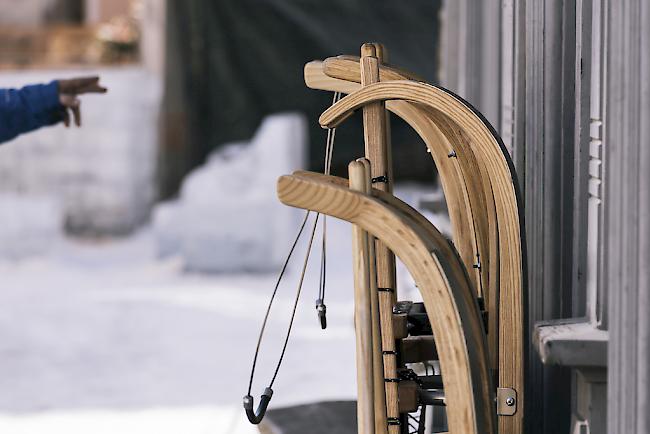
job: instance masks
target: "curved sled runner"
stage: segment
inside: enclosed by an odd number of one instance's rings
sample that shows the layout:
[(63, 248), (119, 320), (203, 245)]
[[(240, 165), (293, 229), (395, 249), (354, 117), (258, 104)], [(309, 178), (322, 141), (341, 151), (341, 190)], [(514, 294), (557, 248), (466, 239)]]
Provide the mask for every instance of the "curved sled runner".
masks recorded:
[(454, 433), (493, 433), (494, 419), (493, 402), (486, 344), (477, 303), (460, 261), (443, 236), (414, 210), (390, 194), (374, 190), (372, 196), (350, 190), (331, 177), (297, 173), (291, 176), (282, 176), (278, 182), (278, 198), (286, 205), (318, 212), (345, 220), (358, 226), (382, 241), (401, 259), (412, 275), (422, 295), (431, 324), (440, 361), (444, 384), (449, 430)]

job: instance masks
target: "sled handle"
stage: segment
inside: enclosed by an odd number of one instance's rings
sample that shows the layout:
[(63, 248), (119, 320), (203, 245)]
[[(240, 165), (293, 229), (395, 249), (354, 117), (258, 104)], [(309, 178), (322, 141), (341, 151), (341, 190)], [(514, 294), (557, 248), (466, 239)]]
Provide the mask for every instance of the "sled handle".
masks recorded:
[(254, 398), (250, 395), (244, 396), (243, 401), (243, 405), (248, 419), (250, 423), (256, 425), (260, 423), (264, 417), (269, 403), (273, 394), (273, 390), (269, 387), (267, 387), (261, 396), (259, 404), (256, 411), (253, 410), (254, 406)]

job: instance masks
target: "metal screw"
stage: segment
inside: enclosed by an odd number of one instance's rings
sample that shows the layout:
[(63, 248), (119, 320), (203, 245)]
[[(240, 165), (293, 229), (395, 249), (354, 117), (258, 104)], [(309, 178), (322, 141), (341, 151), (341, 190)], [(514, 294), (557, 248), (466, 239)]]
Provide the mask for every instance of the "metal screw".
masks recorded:
[(515, 405), (515, 399), (512, 397), (508, 397), (505, 402), (507, 406), (511, 407)]
[(449, 153), (448, 154), (448, 158), (453, 158), (457, 157), (457, 155), (455, 151), (453, 150)]

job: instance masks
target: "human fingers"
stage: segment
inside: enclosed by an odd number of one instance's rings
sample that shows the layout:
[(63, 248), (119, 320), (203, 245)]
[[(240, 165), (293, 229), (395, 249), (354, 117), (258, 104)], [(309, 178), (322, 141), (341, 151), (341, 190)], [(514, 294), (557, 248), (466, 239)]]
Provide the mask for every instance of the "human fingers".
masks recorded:
[(75, 123), (77, 127), (81, 127), (81, 117), (80, 106), (81, 102), (77, 99), (73, 105), (71, 105), (70, 110), (72, 111)]
[(93, 93), (104, 93), (108, 90), (99, 84), (99, 76), (88, 76), (86, 77), (80, 77), (69, 79), (58, 80), (59, 86), (59, 93), (64, 94), (68, 93), (70, 94)]
[(64, 107), (62, 110), (63, 121), (66, 128), (70, 126), (70, 115), (67, 107)]

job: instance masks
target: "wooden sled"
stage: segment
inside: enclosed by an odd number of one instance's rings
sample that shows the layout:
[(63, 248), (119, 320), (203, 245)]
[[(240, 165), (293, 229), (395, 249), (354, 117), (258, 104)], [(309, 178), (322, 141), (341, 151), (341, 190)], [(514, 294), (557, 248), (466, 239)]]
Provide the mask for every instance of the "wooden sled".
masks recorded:
[[(330, 215), (354, 224), (355, 320), (357, 339), (358, 417), (359, 433), (406, 433), (405, 418), (408, 379), (400, 379), (402, 340), (413, 340), (400, 331), (400, 316), (394, 312), (397, 303), (393, 253), (405, 264), (421, 292), (434, 342), (422, 338), (420, 344), (434, 347), (422, 354), (436, 354), (440, 364), (449, 433), (523, 434), (524, 423), (524, 269), (523, 221), (512, 161), (492, 126), (469, 104), (447, 90), (424, 83), (414, 75), (383, 63), (385, 51), (380, 44), (364, 44), (361, 57), (341, 56), (308, 63), (305, 67), (305, 83), (311, 88), (349, 94), (322, 113), (319, 122), (325, 128), (335, 128), (357, 110), (364, 111), (365, 158), (350, 163), (350, 180), (306, 172), (297, 172), (278, 180), (278, 196), (284, 204)], [(438, 171), (450, 215), (453, 233), (451, 245), (427, 219), (392, 195), (392, 166), (387, 110), (405, 120), (423, 139)], [(418, 380), (409, 386), (418, 394)]]
[(278, 194), (281, 201), (288, 205), (316, 211), (351, 222), (386, 244), (406, 265), (422, 294), (431, 323), (443, 374), (456, 380), (445, 385), (445, 394), (450, 432), (477, 433), (493, 433), (493, 402), (486, 344), (478, 306), (465, 272), (454, 251), (443, 236), (425, 219), (417, 212), (390, 194), (376, 190), (369, 193), (354, 191), (347, 187), (347, 181), (321, 175), (298, 173), (283, 177), (278, 182)]

